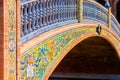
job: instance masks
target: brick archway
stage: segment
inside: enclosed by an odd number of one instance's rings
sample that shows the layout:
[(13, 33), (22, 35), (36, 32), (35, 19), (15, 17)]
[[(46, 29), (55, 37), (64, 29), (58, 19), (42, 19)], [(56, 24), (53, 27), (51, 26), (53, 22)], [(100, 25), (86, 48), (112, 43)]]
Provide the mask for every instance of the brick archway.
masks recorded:
[(109, 42), (105, 39), (99, 36), (92, 36), (94, 37), (90, 37), (84, 40), (79, 43), (69, 52), (67, 54), (62, 60), (56, 68), (49, 79), (49, 80), (53, 80), (56, 79), (54, 80), (60, 79), (62, 80), (62, 78), (66, 80), (66, 79), (73, 80), (84, 78), (83, 79), (87, 78), (84, 76), (89, 75), (89, 77), (86, 77), (92, 79), (92, 78), (99, 79), (98, 75), (101, 75), (101, 77), (99, 77), (104, 79), (103, 74), (104, 76), (107, 75), (120, 74), (120, 68), (119, 70), (120, 64), (119, 66), (120, 61), (118, 57), (117, 53), (110, 43), (111, 42)]
[(119, 56), (120, 56), (119, 53), (120, 55), (118, 48), (117, 50), (117, 46), (115, 46), (111, 38), (108, 36), (104, 34), (102, 34), (99, 36), (97, 35), (99, 34), (94, 33), (90, 33), (86, 35), (85, 35), (82, 37), (78, 39), (72, 44), (70, 44), (72, 45), (65, 50), (67, 51), (65, 51), (61, 54), (57, 60), (58, 61), (55, 61), (53, 65), (51, 67), (48, 72), (45, 76), (44, 79), (47, 80), (48, 80), (50, 76), (57, 66), (62, 60), (69, 52), (69, 51), (73, 50), (71, 49), (73, 48), (82, 41), (90, 37), (98, 36), (99, 37), (106, 39), (113, 47), (117, 53), (118, 55)]
[[(101, 25), (101, 29), (100, 34), (98, 28), (98, 24), (92, 23), (76, 23), (78, 24), (74, 24), (65, 26), (58, 28), (54, 29), (56, 30), (52, 30), (49, 32), (44, 33), (46, 34), (41, 35), (26, 43), (21, 48), (21, 52), (25, 54), (21, 56), (21, 73), (22, 75), (26, 75), (26, 71), (25, 73), (26, 67), (24, 67), (25, 63), (28, 63), (24, 60), (26, 60), (26, 57), (33, 56), (33, 58), (35, 57), (37, 60), (37, 62), (33, 64), (40, 66), (36, 66), (32, 65), (35, 67), (35, 70), (33, 71), (37, 72), (40, 68), (41, 70), (40, 76), (35, 76), (35, 78), (39, 78), (44, 80), (48, 80), (49, 76), (51, 75), (53, 71), (63, 58), (67, 55), (69, 51), (73, 48), (79, 43), (84, 40), (90, 37), (97, 36), (101, 37), (107, 40), (114, 48), (120, 57), (120, 40), (116, 34), (111, 30), (107, 27), (103, 25)], [(26, 78), (26, 76), (21, 76), (22, 79)], [(30, 59), (34, 62), (34, 59)], [(44, 36), (44, 38), (40, 38)], [(40, 61), (39, 63), (39, 59), (41, 59)], [(30, 44), (33, 43), (34, 45)], [(51, 33), (53, 34), (48, 34)], [(49, 50), (49, 54), (48, 52)], [(53, 54), (50, 54), (51, 53)], [(42, 55), (39, 55), (40, 54)]]

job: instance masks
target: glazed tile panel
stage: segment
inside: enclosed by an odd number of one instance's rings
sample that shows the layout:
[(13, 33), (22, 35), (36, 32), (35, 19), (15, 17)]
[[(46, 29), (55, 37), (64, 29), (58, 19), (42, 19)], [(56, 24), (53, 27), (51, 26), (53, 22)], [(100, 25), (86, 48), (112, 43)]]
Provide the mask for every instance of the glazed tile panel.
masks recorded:
[(40, 43), (30, 50), (24, 53), (25, 54), (21, 56), (21, 80), (31, 79), (36, 80), (42, 80), (45, 74), (46, 74), (50, 67), (53, 63), (63, 52), (64, 51), (65, 51), (67, 47), (71, 45), (76, 39), (84, 35), (85, 34), (90, 33), (88, 32), (96, 31), (95, 29), (91, 28), (92, 29), (85, 28), (83, 29), (78, 29), (65, 32), (57, 35), (45, 41)]
[[(55, 35), (55, 36), (48, 39), (40, 43), (31, 49), (25, 52), (24, 55), (21, 55), (21, 60), (20, 64), (21, 70), (20, 69), (21, 73), (21, 80), (25, 80), (29, 79), (36, 80), (43, 80), (45, 76), (48, 72), (50, 68), (53, 64), (67, 48), (74, 42), (79, 38), (86, 35), (87, 34), (94, 33), (96, 32), (96, 28), (88, 27), (83, 27), (85, 28), (80, 28), (72, 30), (67, 31), (60, 34)], [(103, 29), (102, 34), (109, 36), (113, 41), (116, 46), (119, 46), (120, 44), (118, 43), (120, 43), (113, 35), (108, 32), (104, 30)]]
[(8, 4), (8, 80), (16, 80), (16, 0), (7, 0)]

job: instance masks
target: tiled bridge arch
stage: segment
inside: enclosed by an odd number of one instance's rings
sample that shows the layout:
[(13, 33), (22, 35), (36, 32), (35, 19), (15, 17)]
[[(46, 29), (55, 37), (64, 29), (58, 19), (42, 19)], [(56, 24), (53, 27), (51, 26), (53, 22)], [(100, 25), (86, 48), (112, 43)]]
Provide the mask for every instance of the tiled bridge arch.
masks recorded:
[[(104, 8), (104, 7), (92, 0), (83, 0), (82, 4), (81, 0), (55, 0), (57, 1), (51, 0), (34, 0), (36, 1), (32, 1), (25, 3), (21, 3), (21, 44), (20, 65), (20, 78), (21, 80), (25, 80), (30, 78), (34, 80), (47, 80), (55, 68), (64, 57), (72, 48), (83, 40), (84, 40), (89, 37), (96, 36), (102, 37), (103, 38), (107, 40), (114, 48), (120, 57), (120, 38), (119, 40), (120, 34), (120, 29), (119, 24), (116, 20), (114, 16), (111, 14), (109, 16), (109, 21), (111, 21), (111, 25), (110, 23), (108, 28), (108, 15), (107, 17), (108, 10)], [(29, 71), (31, 72), (29, 74), (28, 70)], [(27, 69), (30, 68), (30, 70)]]
[[(47, 80), (51, 74), (52, 72), (59, 63), (70, 50), (83, 40), (84, 40), (89, 37), (96, 36), (97, 36), (101, 37), (107, 40), (114, 48), (120, 57), (120, 40), (117, 36), (117, 35), (113, 33), (110, 29), (102, 25), (101, 26), (101, 32), (99, 35), (97, 31), (99, 25), (94, 23), (77, 23), (75, 24), (68, 25), (58, 28), (55, 29), (45, 33), (46, 34), (41, 35), (30, 41), (29, 41), (22, 46), (21, 50), (22, 50), (24, 54), (22, 54), (21, 59), (21, 79), (26, 79), (26, 68), (28, 67), (24, 67), (28, 64), (32, 64), (33, 65), (34, 73), (34, 78), (35, 80), (40, 79)], [(45, 39), (40, 39), (43, 37)], [(35, 45), (33, 48), (33, 44)], [(29, 43), (34, 42), (31, 44)], [(50, 33), (52, 34), (49, 34)], [(26, 45), (28, 46), (25, 46)]]
[[(109, 41), (113, 46), (116, 50), (119, 56), (120, 56), (120, 28), (119, 24), (113, 15), (109, 15), (109, 19), (111, 20), (111, 27), (108, 28), (107, 24), (108, 25), (107, 21), (108, 15), (107, 17), (108, 10), (93, 0), (2, 0), (1, 5), (2, 3), (0, 10), (4, 12), (0, 14), (1, 25), (4, 26), (0, 28), (1, 32), (2, 30), (1, 39), (1, 45), (0, 49), (2, 49), (1, 52), (2, 53), (0, 58), (1, 62), (2, 60), (0, 70), (1, 70), (0, 74), (0, 79), (9, 80), (26, 80), (30, 78), (34, 79), (35, 80), (43, 80), (48, 79), (48, 78), (54, 69), (56, 63), (56, 67), (57, 65), (64, 56), (76, 45), (81, 41), (87, 38), (87, 37), (98, 36), (102, 37)], [(55, 61), (59, 61), (57, 62), (55, 63)]]

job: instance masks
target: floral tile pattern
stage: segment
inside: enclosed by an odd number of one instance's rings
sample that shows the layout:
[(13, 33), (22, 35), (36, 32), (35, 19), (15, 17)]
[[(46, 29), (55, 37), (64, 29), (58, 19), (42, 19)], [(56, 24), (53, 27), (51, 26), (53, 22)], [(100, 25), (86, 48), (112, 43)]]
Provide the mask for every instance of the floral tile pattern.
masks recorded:
[[(45, 40), (45, 41), (40, 43), (33, 48), (24, 53), (25, 54), (21, 56), (21, 67), (20, 65), (21, 69), (21, 80), (28, 80), (26, 79), (35, 80), (44, 80), (44, 77), (49, 70), (52, 65), (60, 56), (71, 44), (79, 38), (87, 34), (94, 32), (96, 32), (96, 28), (86, 27), (77, 29), (73, 30), (70, 30), (62, 33), (50, 38), (50, 39)], [(102, 34), (110, 36), (112, 39), (113, 37), (114, 42), (117, 43), (116, 46), (120, 43), (113, 35), (109, 34), (109, 32), (108, 32), (104, 30), (103, 30)]]
[(8, 4), (7, 2), (8, 6), (8, 68), (9, 66), (8, 71), (8, 80), (16, 80), (16, 0), (7, 0)]
[[(37, 80), (42, 80), (47, 71), (57, 58), (61, 55), (63, 51), (65, 51), (68, 46), (70, 46), (70, 44), (71, 44), (78, 38), (89, 32), (95, 31), (95, 29), (91, 28), (92, 29), (85, 28), (83, 29), (77, 29), (68, 31), (57, 35), (37, 45), (37, 46), (30, 50), (25, 53), (23, 53), (25, 54), (21, 56), (21, 79), (24, 80), (28, 79)], [(31, 76), (28, 75), (32, 74), (31, 75)], [(28, 72), (29, 70), (29, 74)]]

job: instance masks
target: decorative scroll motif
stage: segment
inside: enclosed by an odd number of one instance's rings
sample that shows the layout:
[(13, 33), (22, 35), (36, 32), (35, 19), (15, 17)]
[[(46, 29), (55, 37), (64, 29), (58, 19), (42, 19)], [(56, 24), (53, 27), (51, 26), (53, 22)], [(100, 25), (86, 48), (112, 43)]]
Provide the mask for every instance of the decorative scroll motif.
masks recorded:
[(16, 80), (16, 0), (7, 0), (8, 4), (8, 80)]
[[(51, 38), (50, 39), (43, 42), (37, 45), (37, 46), (30, 50), (25, 53), (23, 53), (25, 54), (21, 56), (21, 80), (33, 79), (36, 80), (42, 80), (47, 71), (48, 69), (49, 71), (49, 68), (53, 63), (60, 55), (62, 52), (66, 50), (66, 48), (78, 38), (90, 32), (96, 31), (96, 29), (90, 28), (92, 29), (86, 28), (82, 29), (78, 29), (65, 32), (61, 34), (55, 36)], [(30, 70), (27, 69), (30, 68)], [(29, 74), (28, 72), (29, 70)]]

